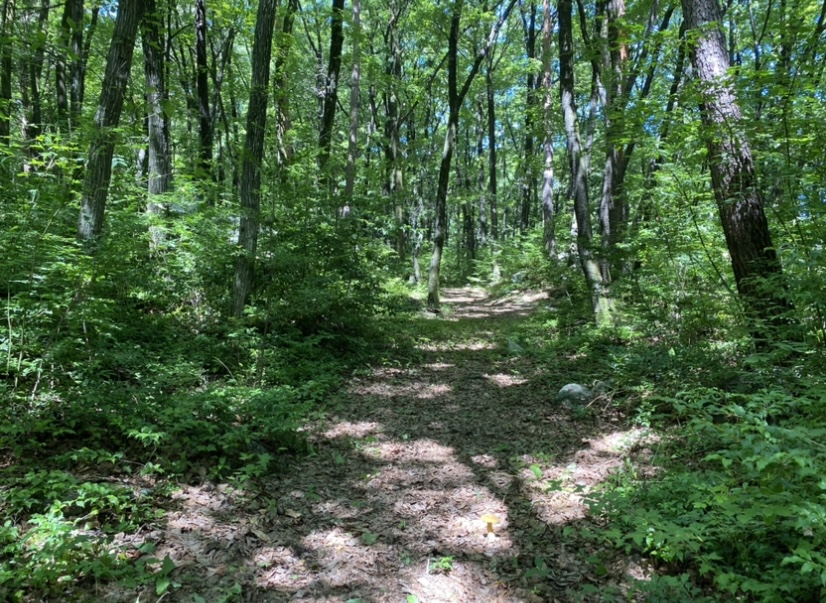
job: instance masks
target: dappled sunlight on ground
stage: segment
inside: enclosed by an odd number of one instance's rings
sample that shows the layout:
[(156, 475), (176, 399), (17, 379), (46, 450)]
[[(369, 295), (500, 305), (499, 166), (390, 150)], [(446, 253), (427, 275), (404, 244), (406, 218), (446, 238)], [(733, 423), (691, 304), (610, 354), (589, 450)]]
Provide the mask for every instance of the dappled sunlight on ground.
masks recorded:
[(501, 374), (489, 375), (485, 374), (483, 377), (493, 383), (500, 387), (507, 387), (527, 383), (528, 379), (507, 374)]
[[(545, 297), (540, 294), (519, 295), (503, 300), (490, 300), (480, 290), (446, 290), (444, 300), (454, 304), (444, 328), (456, 317), (469, 318), (484, 314), (486, 332), (451, 343), (448, 335), (422, 344), (423, 360), (405, 368), (374, 367), (366, 376), (353, 377), (334, 416), (307, 428), (315, 453), (295, 461), (286, 472), (258, 479), (254, 495), (224, 486), (188, 486), (177, 495), (164, 532), (147, 535), (158, 543), (157, 558), (167, 555), (189, 576), (183, 590), (216, 601), (237, 584), (245, 584), (243, 600), (258, 603), (344, 603), (355, 600), (373, 603), (400, 603), (410, 594), (423, 602), (494, 603), (574, 602), (581, 584), (617, 584), (642, 570), (621, 559), (608, 576), (595, 574), (584, 558), (595, 555), (592, 544), (578, 536), (575, 527), (588, 520), (583, 496), (624, 464), (632, 451), (645, 449), (651, 442), (644, 430), (622, 430), (594, 419), (574, 421), (569, 411), (554, 404), (545, 369), (522, 356), (506, 356), (491, 342), (505, 340), (496, 316), (519, 316)], [(495, 515), (490, 531), (482, 516)]]
[(332, 439), (341, 437), (362, 438), (368, 435), (380, 432), (381, 430), (379, 424), (375, 422), (360, 422), (356, 423), (352, 422), (343, 421), (336, 424), (328, 430), (324, 432), (324, 437)]

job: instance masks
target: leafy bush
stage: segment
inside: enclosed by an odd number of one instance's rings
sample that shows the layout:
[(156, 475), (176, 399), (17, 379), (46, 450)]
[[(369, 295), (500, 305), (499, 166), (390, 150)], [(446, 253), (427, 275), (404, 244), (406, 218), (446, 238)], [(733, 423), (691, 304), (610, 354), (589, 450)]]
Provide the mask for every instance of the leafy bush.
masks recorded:
[(793, 396), (781, 389), (765, 389), (750, 395), (729, 393), (709, 388), (697, 388), (661, 400), (683, 424), (673, 442), (674, 461), (659, 479), (643, 482), (619, 479), (608, 489), (591, 497), (591, 512), (609, 519), (612, 525), (604, 533), (616, 546), (645, 553), (661, 566), (676, 572), (690, 571), (722, 595), (723, 600), (820, 602), (826, 590), (826, 448), (826, 419), (819, 401), (824, 392), (813, 387), (806, 396)]

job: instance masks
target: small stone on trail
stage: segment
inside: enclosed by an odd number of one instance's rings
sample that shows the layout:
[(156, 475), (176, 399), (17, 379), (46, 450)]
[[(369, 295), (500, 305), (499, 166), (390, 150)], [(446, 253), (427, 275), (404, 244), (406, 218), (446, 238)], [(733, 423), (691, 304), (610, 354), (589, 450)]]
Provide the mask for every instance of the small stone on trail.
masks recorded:
[(556, 396), (556, 400), (566, 405), (584, 405), (589, 403), (593, 397), (592, 391), (588, 388), (582, 385), (574, 383), (570, 383), (562, 387)]

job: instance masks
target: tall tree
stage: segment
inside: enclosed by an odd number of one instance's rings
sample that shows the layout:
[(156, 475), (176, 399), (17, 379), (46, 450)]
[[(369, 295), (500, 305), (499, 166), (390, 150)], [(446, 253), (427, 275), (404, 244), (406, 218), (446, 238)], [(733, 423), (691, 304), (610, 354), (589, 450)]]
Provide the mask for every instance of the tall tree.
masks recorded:
[(238, 240), (238, 255), (236, 259), (232, 300), (234, 317), (242, 316), (246, 301), (253, 285), (255, 259), (259, 226), (261, 175), (264, 147), (273, 34), (277, 0), (260, 0), (258, 5), (252, 55), (252, 72), (250, 94), (246, 124), (246, 136), (243, 154), (239, 197), (241, 213)]
[(333, 129), (338, 98), (338, 83), (342, 58), (343, 38), (343, 16), (344, 0), (333, 0), (332, 7), (332, 13), (329, 56), (323, 94), (323, 104), (319, 137), (319, 167), (322, 174), (322, 179), (326, 180), (325, 170), (331, 153)]
[(347, 158), (345, 173), (345, 203), (350, 203), (353, 195), (356, 170), (356, 162), (358, 154), (359, 111), (360, 93), (360, 76), (361, 72), (360, 51), (361, 26), (360, 21), (360, 0), (351, 0), (352, 8), (352, 56), (353, 64), (351, 78), (350, 117)]
[(459, 58), (459, 43), (464, 0), (457, 0), (453, 5), (448, 43), (448, 124), (440, 163), (435, 208), (435, 216), (433, 228), (433, 250), (429, 272), (427, 306), (432, 310), (438, 310), (440, 305), (439, 294), (441, 261), (447, 234), (447, 198), (452, 159), (455, 149), (458, 129), (460, 109), (485, 57), (495, 42), (502, 24), (506, 21), (517, 0), (510, 0), (504, 9), (499, 13), (500, 4), (494, 9), (494, 13), (499, 15), (493, 25), (485, 43), (475, 58), (460, 89), (458, 84)]
[(70, 132), (77, 124), (73, 123), (75, 115), (70, 116), (70, 107), (75, 108), (78, 104), (74, 97), (79, 89), (73, 80), (79, 75), (77, 67), (82, 58), (83, 48), (84, 5), (82, 0), (66, 0), (60, 26), (59, 49), (56, 56), (55, 70), (56, 104), (59, 123)]
[(284, 14), (282, 18), (281, 30), (276, 53), (273, 89), (275, 104), (276, 138), (278, 149), (278, 163), (282, 179), (286, 178), (286, 168), (292, 157), (292, 146), (287, 139), (287, 134), (292, 125), (290, 111), (290, 99), (286, 66), (293, 40), (293, 29), (296, 13), (299, 7), (297, 0), (289, 0), (284, 8)]
[[(762, 195), (755, 177), (755, 168), (749, 141), (743, 129), (742, 115), (728, 71), (730, 66), (725, 37), (721, 28), (722, 14), (717, 0), (681, 0), (690, 47), (690, 58), (700, 88), (701, 98), (700, 108), (714, 194), (732, 265), (738, 291), (753, 318), (766, 323), (777, 323), (781, 314), (791, 307), (783, 294), (781, 265), (774, 248), (765, 213)], [(759, 342), (766, 334), (758, 327), (754, 332)]]
[(555, 218), (555, 212), (553, 196), (554, 176), (554, 163), (552, 108), (552, 60), (551, 49), (553, 25), (553, 18), (550, 0), (543, 0), (542, 55), (543, 75), (542, 79), (543, 101), (543, 128), (544, 132), (543, 147), (543, 156), (544, 162), (541, 199), (543, 222), (544, 245), (551, 259), (556, 259)]
[(522, 202), (520, 210), (520, 232), (525, 233), (530, 226), (536, 192), (535, 155), (535, 130), (537, 97), (536, 90), (537, 80), (534, 63), (536, 56), (536, 43), (537, 33), (536, 26), (537, 4), (536, 0), (529, 0), (526, 7), (524, 0), (520, 4), (522, 9), (521, 13), (524, 33), (525, 53), (529, 66), (526, 79), (526, 87), (522, 168)]
[(112, 159), (116, 138), (116, 129), (119, 123), (139, 25), (145, 6), (145, 0), (120, 0), (110, 47), (107, 56), (104, 78), (94, 124), (84, 178), (77, 238), (88, 243), (96, 238), (102, 230), (105, 208), (111, 176)]
[[(155, 0), (144, 0), (146, 4), (146, 13), (142, 21), (142, 45), (144, 57), (145, 90), (147, 110), (148, 140), (148, 189), (149, 199), (147, 205), (148, 213), (159, 214), (163, 212), (163, 206), (154, 198), (167, 192), (171, 189), (172, 168), (169, 120), (164, 107), (167, 100), (167, 94), (164, 65), (165, 41), (161, 34), (161, 27), (163, 23), (163, 14), (158, 10)], [(152, 239), (157, 242), (157, 232)]]
[(13, 62), (12, 28), (14, 21), (14, 0), (3, 0), (0, 15), (0, 62), (0, 143), (10, 144), (10, 130), (12, 106), (12, 89), (11, 85)]
[(22, 25), (25, 29), (29, 43), (24, 46), (20, 77), (20, 97), (24, 112), (24, 126), (23, 131), (27, 143), (33, 142), (41, 133), (43, 125), (43, 111), (41, 89), (41, 79), (46, 47), (48, 18), (50, 6), (48, 0), (41, 0), (40, 6), (36, 7), (32, 4), (26, 4), (21, 12)]
[(196, 77), (197, 99), (199, 118), (199, 126), (200, 148), (198, 169), (202, 176), (207, 177), (212, 173), (211, 169), (213, 157), (213, 127), (208, 85), (209, 71), (207, 49), (207, 21), (205, 0), (196, 0), (195, 4), (196, 62)]
[(383, 34), (387, 52), (385, 60), (385, 71), (388, 81), (383, 94), (383, 102), (385, 111), (384, 136), (385, 188), (393, 206), (396, 252), (401, 256), (405, 254), (406, 240), (403, 224), (403, 209), (401, 194), (404, 182), (401, 141), (402, 118), (400, 114), (399, 93), (402, 83), (402, 46), (400, 38), (399, 23), (405, 8), (405, 3), (399, 0), (389, 0), (390, 18)]
[(610, 323), (612, 311), (612, 304), (604, 283), (599, 264), (594, 256), (592, 248), (593, 242), (590, 209), (590, 202), (587, 184), (587, 170), (583, 164), (582, 152), (575, 98), (573, 31), (571, 0), (559, 0), (559, 35), (560, 93), (571, 181), (570, 191), (573, 198), (576, 228), (576, 245), (580, 263), (591, 294), (593, 310), (598, 324)]
[(148, 156), (149, 171), (148, 188), (149, 195), (162, 195), (171, 189), (172, 172), (169, 118), (165, 106), (168, 99), (164, 61), (166, 53), (164, 36), (161, 35), (164, 18), (155, 0), (143, 0), (146, 4), (146, 13), (142, 21), (142, 45), (144, 57), (145, 88), (148, 116), (149, 149)]

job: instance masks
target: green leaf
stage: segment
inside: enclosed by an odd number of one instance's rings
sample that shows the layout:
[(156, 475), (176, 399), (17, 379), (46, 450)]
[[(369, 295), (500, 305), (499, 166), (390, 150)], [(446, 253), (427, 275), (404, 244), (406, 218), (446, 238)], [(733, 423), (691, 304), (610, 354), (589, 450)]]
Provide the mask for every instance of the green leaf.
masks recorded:
[(541, 479), (543, 474), (542, 470), (538, 465), (534, 464), (530, 466), (530, 469), (534, 475), (537, 480)]
[(369, 546), (375, 543), (378, 539), (378, 535), (374, 533), (368, 532), (362, 533), (361, 539), (364, 544)]
[(168, 588), (170, 584), (170, 579), (165, 576), (160, 578), (156, 582), (156, 594), (159, 595), (163, 594)]
[(176, 567), (174, 563), (169, 556), (168, 554), (163, 560), (162, 564), (161, 573), (164, 576), (168, 576)]

